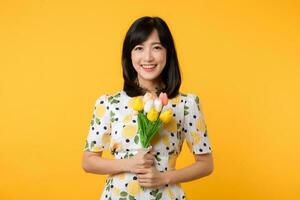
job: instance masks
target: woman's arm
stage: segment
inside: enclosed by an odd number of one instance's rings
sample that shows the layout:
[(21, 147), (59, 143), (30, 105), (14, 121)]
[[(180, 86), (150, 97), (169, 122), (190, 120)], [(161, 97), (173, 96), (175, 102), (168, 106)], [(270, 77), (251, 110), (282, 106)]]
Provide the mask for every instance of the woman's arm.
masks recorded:
[(145, 154), (142, 152), (138, 153), (134, 156), (128, 159), (110, 159), (102, 158), (102, 152), (96, 152), (98, 153), (86, 151), (83, 153), (82, 166), (85, 171), (89, 173), (102, 174), (115, 174), (125, 172), (130, 172), (135, 168), (148, 168), (152, 166), (155, 158), (152, 153), (149, 153)]
[(191, 181), (197, 179), (207, 176), (213, 172), (213, 160), (211, 152), (210, 154), (193, 155), (195, 156), (195, 163), (182, 169), (164, 172), (160, 172), (154, 167), (146, 169), (138, 169), (134, 171), (134, 172), (138, 174), (138, 181), (140, 182), (141, 186), (148, 187), (156, 187), (158, 188), (167, 184), (173, 184)]
[(167, 184), (173, 184), (191, 181), (197, 179), (207, 176), (213, 172), (213, 167), (214, 169), (212, 155), (211, 153), (209, 154), (204, 154), (194, 155), (195, 159), (195, 163), (191, 165), (184, 168), (178, 170), (168, 171), (163, 175), (165, 177)]
[(82, 164), (82, 168), (86, 171), (84, 172), (99, 174), (115, 174), (127, 171), (128, 169), (126, 168), (127, 164), (127, 159), (123, 159), (113, 160), (102, 158), (102, 152), (97, 152), (97, 153), (86, 151), (85, 151), (83, 155)]

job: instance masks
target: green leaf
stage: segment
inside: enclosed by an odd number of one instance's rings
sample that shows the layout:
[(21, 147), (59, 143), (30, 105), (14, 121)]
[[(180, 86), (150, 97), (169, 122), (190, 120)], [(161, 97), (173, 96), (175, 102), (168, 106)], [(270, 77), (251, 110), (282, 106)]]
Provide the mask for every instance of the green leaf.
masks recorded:
[(195, 100), (196, 104), (199, 104), (199, 97), (197, 96), (196, 95)]
[(128, 193), (124, 191), (123, 191), (119, 194), (124, 197), (125, 195), (126, 197)]
[(134, 141), (137, 145), (139, 141), (139, 136), (137, 134), (134, 138)]
[(115, 95), (114, 98), (116, 98), (120, 97), (121, 93), (119, 93)]
[(91, 150), (95, 144), (92, 142), (91, 141), (90, 145)]
[(152, 139), (158, 132), (161, 126), (162, 122), (159, 118), (156, 122), (155, 120), (155, 123), (152, 124), (150, 128), (151, 128), (149, 131), (149, 137), (147, 138), (147, 142), (146, 144), (148, 147)]
[(155, 155), (155, 157), (158, 162), (161, 161), (161, 160), (158, 155)]
[(108, 99), (109, 103), (113, 98), (113, 96), (109, 96)]
[(157, 194), (156, 199), (157, 200), (161, 199), (162, 197), (162, 192), (161, 192)]
[(88, 149), (88, 141), (86, 140), (84, 149), (86, 149), (84, 150)]
[(157, 195), (155, 194), (157, 194), (159, 190), (157, 188), (156, 190), (152, 190), (150, 193), (150, 195), (155, 196)]
[(188, 111), (184, 111), (184, 116), (188, 115), (190, 113)]
[(137, 118), (138, 122), (138, 133), (140, 136), (141, 142), (143, 146), (143, 130), (142, 125), (143, 127), (142, 120), (140, 115), (139, 113)]
[(146, 134), (147, 122), (148, 124), (146, 116), (141, 112), (139, 112), (138, 115), (138, 124), (139, 128), (140, 140), (143, 147), (147, 147), (145, 146), (146, 144)]
[(111, 102), (111, 104), (115, 104), (114, 103), (116, 104), (120, 102), (119, 100), (113, 99)]
[(129, 200), (135, 200), (134, 196), (130, 195), (129, 196)]
[(101, 119), (97, 118), (95, 120), (98, 125), (100, 125), (100, 120)]
[(184, 108), (184, 110), (189, 109), (189, 107), (185, 105)]
[(110, 113), (110, 117), (113, 117), (115, 114), (112, 110)]

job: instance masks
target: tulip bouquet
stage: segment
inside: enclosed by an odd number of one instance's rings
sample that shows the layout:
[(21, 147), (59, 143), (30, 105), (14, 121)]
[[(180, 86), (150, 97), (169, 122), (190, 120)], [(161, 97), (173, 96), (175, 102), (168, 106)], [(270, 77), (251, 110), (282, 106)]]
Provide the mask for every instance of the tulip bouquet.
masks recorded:
[(163, 123), (167, 123), (173, 118), (173, 113), (171, 109), (165, 110), (167, 111), (162, 112), (163, 106), (168, 105), (168, 98), (166, 93), (160, 93), (158, 98), (152, 97), (154, 96), (147, 92), (143, 97), (144, 98), (138, 97), (133, 98), (133, 109), (138, 112), (137, 121), (138, 119), (138, 130), (139, 138), (143, 148), (149, 148), (151, 141), (158, 132), (160, 128)]

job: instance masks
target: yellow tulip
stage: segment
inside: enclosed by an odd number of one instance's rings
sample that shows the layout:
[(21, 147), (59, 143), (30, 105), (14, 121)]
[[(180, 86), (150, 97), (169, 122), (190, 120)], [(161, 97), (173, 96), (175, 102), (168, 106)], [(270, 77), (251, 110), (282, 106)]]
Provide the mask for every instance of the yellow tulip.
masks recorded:
[(173, 111), (170, 109), (168, 109), (168, 110), (161, 113), (159, 117), (160, 119), (163, 123), (167, 123), (172, 119), (173, 115)]
[(149, 120), (153, 122), (156, 121), (157, 117), (158, 119), (158, 114), (159, 114), (153, 107), (147, 114), (148, 121)]
[(133, 109), (137, 111), (139, 111), (143, 110), (143, 105), (144, 107), (142, 99), (140, 98), (142, 97), (135, 97), (133, 100)]

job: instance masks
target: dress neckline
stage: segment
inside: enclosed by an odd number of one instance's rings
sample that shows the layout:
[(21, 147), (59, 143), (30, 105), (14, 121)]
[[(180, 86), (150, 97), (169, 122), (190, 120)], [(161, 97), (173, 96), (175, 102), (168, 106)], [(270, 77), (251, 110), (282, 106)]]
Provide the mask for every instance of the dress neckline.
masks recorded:
[[(121, 93), (126, 96), (126, 97), (130, 99), (134, 98), (136, 97), (131, 97), (127, 95), (127, 93), (123, 90), (121, 90)], [(177, 97), (178, 96), (181, 96), (182, 93), (180, 91), (176, 97), (172, 98), (171, 99), (173, 99)], [(143, 97), (143, 95), (139, 95), (141, 96), (135, 96), (138, 97)], [(170, 100), (170, 99), (169, 99), (169, 100)]]

